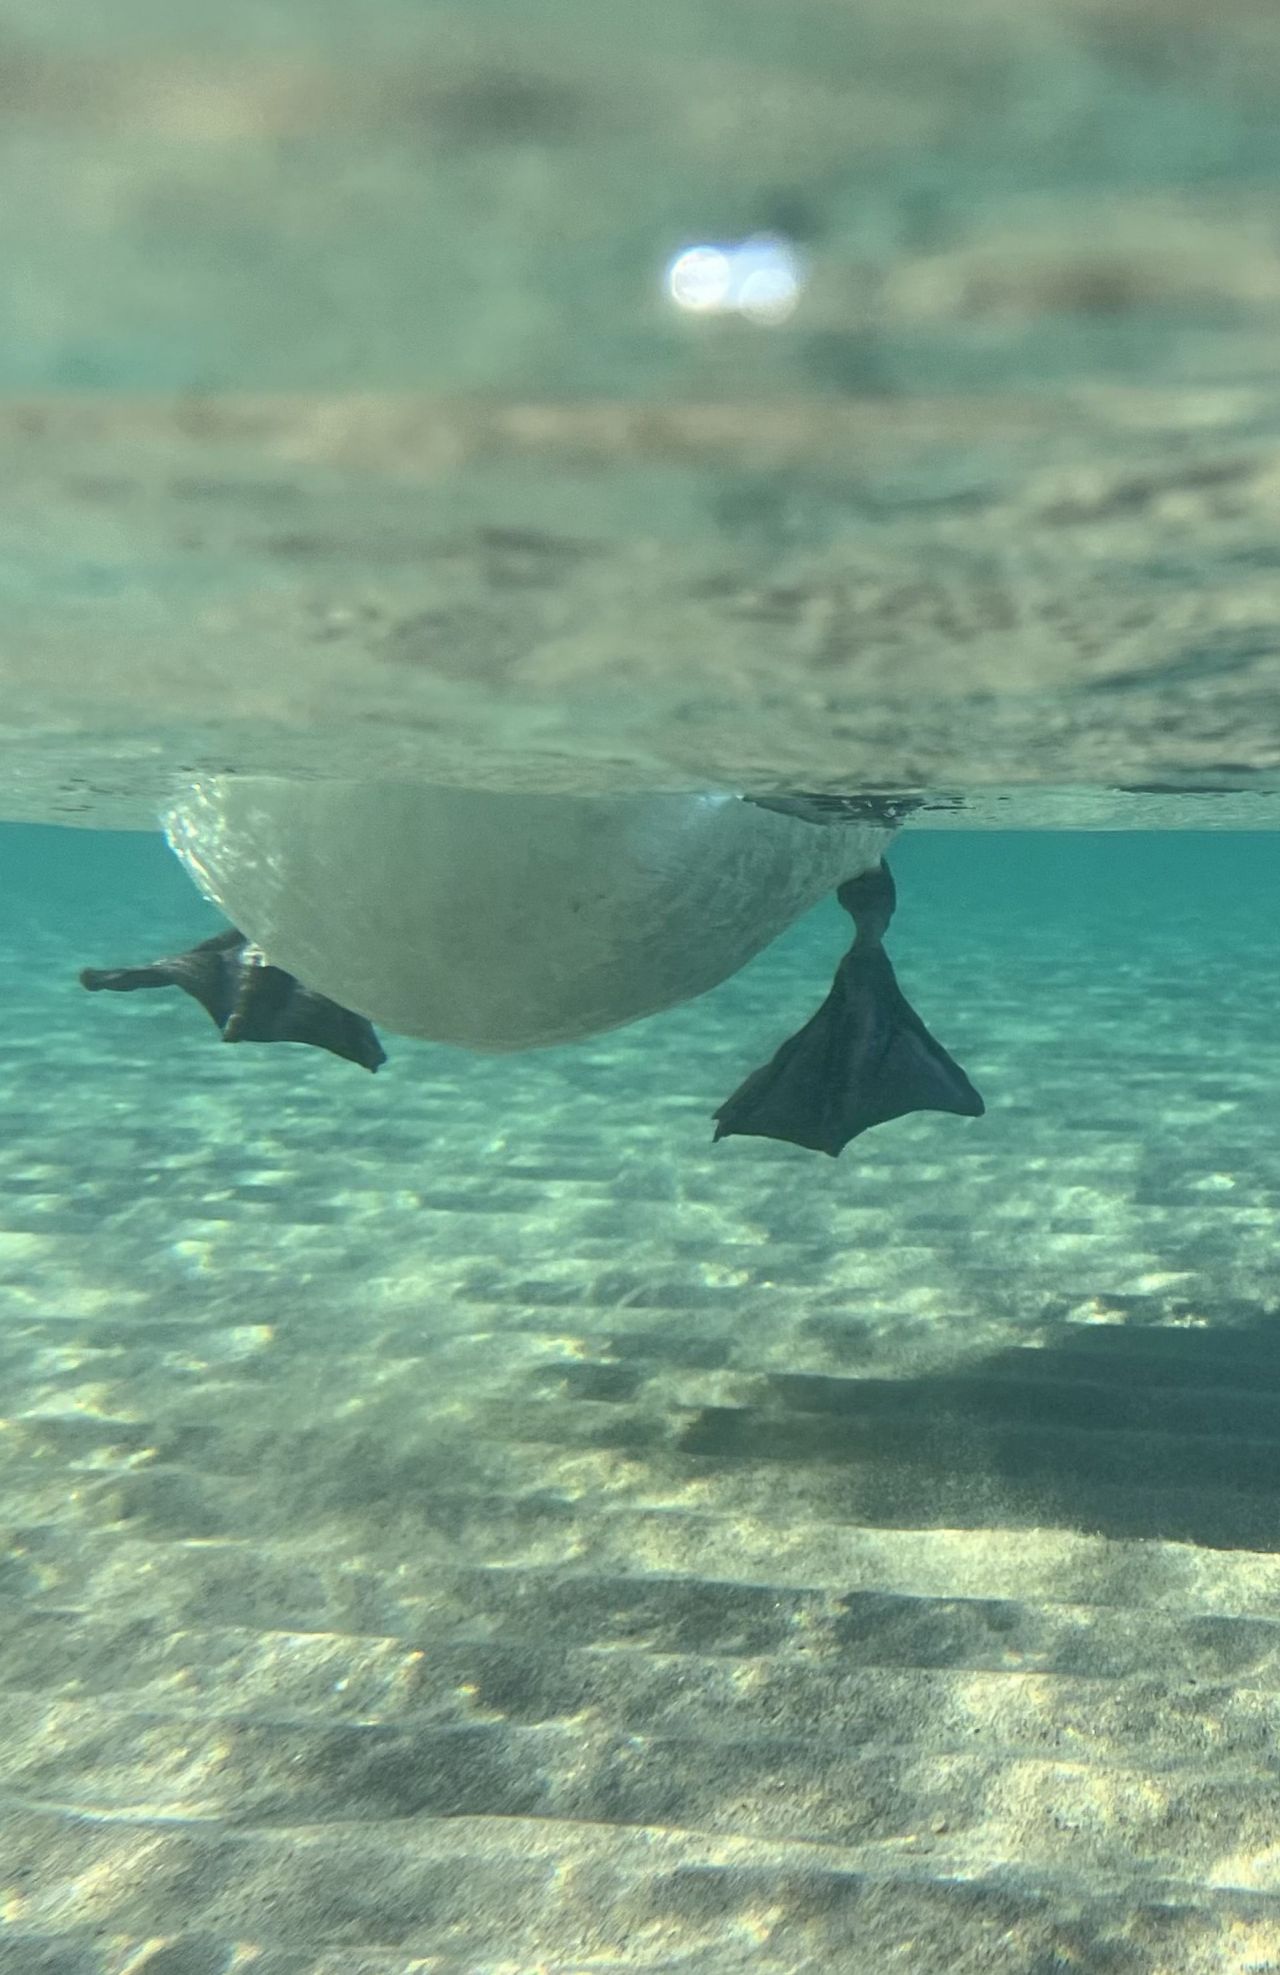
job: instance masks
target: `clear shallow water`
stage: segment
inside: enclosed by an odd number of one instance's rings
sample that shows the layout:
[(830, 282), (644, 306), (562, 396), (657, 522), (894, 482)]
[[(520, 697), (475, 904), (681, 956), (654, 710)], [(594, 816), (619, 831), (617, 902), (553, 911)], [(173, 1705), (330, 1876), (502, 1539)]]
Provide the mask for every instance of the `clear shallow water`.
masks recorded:
[[(904, 986), (986, 1094), (987, 1118), (895, 1123), (833, 1163), (768, 1143), (709, 1144), (711, 1109), (818, 1001), (848, 926), (830, 906), (703, 1002), (580, 1048), (497, 1062), (398, 1041), (378, 1078), (302, 1052), (226, 1048), (180, 997), (90, 1001), (75, 972), (180, 946), (215, 925), (155, 839), (0, 827), (5, 1126), (0, 1143), (0, 1975), (830, 1975), (850, 1971), (1256, 1975), (1280, 1967), (1274, 1761), (1280, 1690), (1274, 836), (1261, 836), (1277, 791), (1280, 16), (1245, 0), (1206, 10), (1141, 0), (906, 4), (682, 0), (634, 14), (578, 4), (62, 8), (0, 0), (1, 810), (6, 818), (142, 827), (197, 774), (379, 775), (496, 788), (936, 792), (892, 855), (903, 897), (891, 944)], [(663, 275), (682, 248), (782, 234), (804, 278), (785, 322), (677, 313)], [(975, 825), (1119, 828), (1121, 835), (969, 835)]]
[(985, 1093), (986, 1119), (913, 1118), (868, 1134), (836, 1163), (761, 1141), (709, 1146), (709, 1111), (823, 994), (848, 923), (825, 907), (704, 1001), (581, 1047), (497, 1061), (398, 1040), (377, 1079), (299, 1050), (223, 1048), (198, 1008), (175, 995), (117, 1003), (82, 995), (75, 970), (165, 951), (216, 924), (156, 838), (8, 827), (0, 837), (6, 914), (0, 1333), (8, 1425), (0, 1440), (4, 1975), (198, 1975), (552, 1969), (1010, 1968), (1262, 1969), (1280, 1957), (1272, 1766), (1280, 1677), (1277, 1288), (1274, 835), (903, 833), (892, 949), (903, 987)]

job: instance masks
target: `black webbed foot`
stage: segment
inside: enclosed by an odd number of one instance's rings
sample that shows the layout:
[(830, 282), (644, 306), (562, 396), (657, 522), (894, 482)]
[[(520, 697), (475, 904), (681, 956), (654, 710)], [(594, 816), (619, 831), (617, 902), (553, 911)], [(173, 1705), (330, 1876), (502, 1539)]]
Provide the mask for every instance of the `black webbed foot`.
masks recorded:
[(227, 929), (182, 954), (134, 968), (81, 970), (80, 983), (90, 991), (128, 992), (177, 986), (201, 1004), (228, 1042), (298, 1042), (321, 1048), (374, 1072), (387, 1058), (369, 1021), (299, 983), (292, 975), (267, 963), (259, 951), (236, 929)]
[(937, 1110), (965, 1116), (982, 1116), (985, 1104), (963, 1070), (933, 1037), (902, 994), (880, 939), (893, 909), (894, 894), (886, 866), (840, 887), (840, 900), (856, 917), (857, 937), (838, 969), (830, 994), (809, 1022), (781, 1047), (770, 1063), (752, 1073), (716, 1112), (716, 1140), (734, 1134), (767, 1136), (837, 1156), (848, 1142), (871, 1127), (918, 1110)]

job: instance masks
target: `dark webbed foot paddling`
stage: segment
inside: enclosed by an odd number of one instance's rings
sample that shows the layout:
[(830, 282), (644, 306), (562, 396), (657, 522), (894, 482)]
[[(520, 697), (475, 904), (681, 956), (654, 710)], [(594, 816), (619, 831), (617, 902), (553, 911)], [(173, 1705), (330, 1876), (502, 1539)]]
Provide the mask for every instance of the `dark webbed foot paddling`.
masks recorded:
[(123, 992), (178, 987), (202, 1004), (227, 1042), (298, 1042), (318, 1047), (374, 1071), (387, 1059), (370, 1022), (300, 984), (292, 975), (267, 963), (259, 950), (233, 928), (204, 941), (185, 953), (136, 968), (83, 970), (78, 978), (87, 990)]
[(784, 1043), (770, 1063), (752, 1073), (716, 1113), (716, 1139), (737, 1134), (770, 1137), (837, 1156), (848, 1142), (870, 1127), (918, 1110), (938, 1110), (965, 1116), (982, 1116), (984, 1102), (959, 1065), (932, 1036), (903, 996), (882, 942), (895, 905), (895, 887), (884, 863), (839, 887), (837, 897), (856, 922), (854, 944), (839, 965), (829, 997), (801, 1031)]

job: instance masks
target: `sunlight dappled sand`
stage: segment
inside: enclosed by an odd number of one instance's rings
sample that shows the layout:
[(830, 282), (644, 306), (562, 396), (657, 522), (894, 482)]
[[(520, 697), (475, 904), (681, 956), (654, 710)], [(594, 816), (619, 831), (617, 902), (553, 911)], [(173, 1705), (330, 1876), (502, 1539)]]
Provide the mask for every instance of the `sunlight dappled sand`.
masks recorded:
[[(988, 1094), (982, 1125), (919, 1118), (871, 1135), (836, 1164), (761, 1143), (709, 1148), (707, 1113), (744, 1058), (810, 1003), (841, 932), (820, 915), (703, 1003), (580, 1048), (494, 1061), (399, 1042), (377, 1082), (292, 1050), (222, 1050), (190, 1003), (104, 1009), (73, 988), (84, 940), (125, 951), (160, 911), (202, 920), (152, 846), (119, 840), (117, 891), (79, 897), (5, 972), (11, 1116), (1, 1152), (5, 1555), (0, 1571), (6, 1973), (198, 1975), (612, 1968), (712, 1971), (1078, 1965), (1156, 1972), (1260, 1967), (1280, 1953), (1271, 1769), (1280, 1683), (1275, 1593), (1280, 1405), (1272, 1236), (1280, 1183), (1264, 1054), (1270, 957), (1245, 903), (1275, 861), (1264, 840), (1187, 840), (1166, 873), (1152, 844), (945, 838), (902, 842), (900, 973)], [(1175, 954), (1201, 933), (1211, 908), (1223, 961), (1210, 999)], [(1089, 918), (1044, 910), (1058, 873)]]

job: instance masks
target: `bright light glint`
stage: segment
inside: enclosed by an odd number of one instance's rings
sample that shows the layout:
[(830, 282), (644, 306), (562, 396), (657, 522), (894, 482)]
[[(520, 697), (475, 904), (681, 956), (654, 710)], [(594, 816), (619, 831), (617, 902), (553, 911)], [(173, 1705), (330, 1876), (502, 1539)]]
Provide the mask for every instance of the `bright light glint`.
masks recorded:
[(765, 325), (781, 323), (794, 312), (803, 286), (804, 274), (795, 251), (787, 241), (768, 234), (721, 245), (702, 243), (683, 250), (669, 265), (665, 282), (671, 299), (684, 312), (700, 314), (738, 314)]
[(718, 313), (726, 307), (732, 276), (730, 256), (717, 247), (698, 246), (685, 251), (672, 262), (668, 275), (669, 293), (678, 306), (690, 312), (701, 313)]

